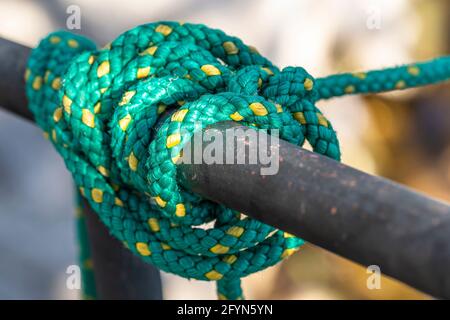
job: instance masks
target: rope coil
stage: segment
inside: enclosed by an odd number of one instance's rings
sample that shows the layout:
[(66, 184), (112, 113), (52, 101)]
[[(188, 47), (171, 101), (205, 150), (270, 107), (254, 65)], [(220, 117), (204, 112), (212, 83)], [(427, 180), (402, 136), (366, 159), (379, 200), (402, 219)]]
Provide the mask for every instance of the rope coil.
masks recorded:
[[(89, 39), (66, 32), (55, 32), (46, 37), (32, 53), (25, 77), (30, 108), (38, 123), (61, 154), (80, 192), (87, 200), (113, 235), (146, 261), (165, 271), (189, 278), (218, 281), (218, 294), (220, 299), (239, 299), (243, 297), (239, 279), (273, 265), (294, 253), (305, 241), (191, 193), (179, 186), (176, 179), (176, 164), (184, 145), (196, 131), (213, 123), (232, 120), (266, 130), (278, 129), (282, 139), (301, 146), (307, 140), (316, 152), (340, 160), (338, 140), (331, 124), (315, 105), (317, 100), (347, 94), (386, 91), (431, 83), (448, 79), (450, 74), (449, 58), (442, 58), (429, 62), (367, 73), (337, 75), (316, 80), (301, 67), (290, 67), (280, 70), (269, 61), (239, 39), (203, 25), (158, 22), (139, 26), (124, 33), (100, 51)], [(198, 226), (213, 221), (215, 226), (206, 230)], [(162, 118), (166, 110), (174, 110), (170, 117)], [(163, 122), (155, 132), (157, 121)]]

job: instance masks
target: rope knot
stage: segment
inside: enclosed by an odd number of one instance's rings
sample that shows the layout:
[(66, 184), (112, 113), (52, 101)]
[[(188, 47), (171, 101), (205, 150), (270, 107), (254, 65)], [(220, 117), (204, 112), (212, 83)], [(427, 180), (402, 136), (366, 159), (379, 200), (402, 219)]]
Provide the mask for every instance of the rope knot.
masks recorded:
[[(290, 255), (304, 242), (300, 239), (191, 193), (179, 186), (176, 179), (176, 164), (184, 145), (197, 130), (217, 122), (230, 120), (264, 129), (278, 129), (281, 138), (300, 146), (307, 140), (317, 152), (339, 160), (339, 147), (333, 127), (314, 104), (318, 97), (314, 79), (301, 67), (288, 67), (281, 71), (239, 39), (202, 25), (163, 22), (142, 25), (124, 33), (105, 48), (98, 51), (90, 40), (64, 32), (52, 33), (32, 52), (26, 77), (29, 102), (37, 122), (49, 136), (71, 172), (78, 188), (115, 237), (123, 241), (138, 255), (162, 269), (189, 278), (219, 281), (218, 291), (221, 298), (234, 299), (241, 298), (240, 278), (269, 266)], [(214, 221), (214, 227), (198, 227)], [(170, 109), (171, 115), (163, 118)]]

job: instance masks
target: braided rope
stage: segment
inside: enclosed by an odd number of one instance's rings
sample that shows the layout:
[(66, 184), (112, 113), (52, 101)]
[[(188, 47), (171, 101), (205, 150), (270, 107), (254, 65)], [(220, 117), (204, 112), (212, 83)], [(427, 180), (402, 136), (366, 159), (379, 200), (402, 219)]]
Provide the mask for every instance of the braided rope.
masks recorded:
[[(278, 129), (282, 139), (301, 146), (307, 140), (316, 152), (340, 160), (338, 140), (331, 124), (315, 105), (316, 100), (353, 93), (377, 92), (426, 84), (448, 79), (450, 75), (449, 58), (443, 58), (426, 63), (361, 74), (343, 74), (316, 80), (301, 67), (290, 67), (280, 70), (269, 61), (239, 39), (202, 25), (159, 22), (139, 26), (122, 34), (108, 46), (98, 51), (89, 39), (66, 32), (56, 32), (43, 39), (31, 55), (25, 77), (30, 108), (37, 122), (62, 156), (79, 189), (111, 233), (135, 253), (162, 270), (188, 278), (218, 281), (218, 296), (223, 299), (242, 299), (240, 278), (273, 265), (294, 253), (305, 241), (191, 193), (179, 186), (176, 179), (176, 164), (183, 146), (198, 129), (198, 122), (204, 127), (217, 122), (231, 120), (263, 129)], [(205, 229), (197, 226), (215, 220), (214, 228)], [(165, 110), (174, 110), (173, 116), (164, 118)], [(159, 118), (162, 124), (155, 130)]]

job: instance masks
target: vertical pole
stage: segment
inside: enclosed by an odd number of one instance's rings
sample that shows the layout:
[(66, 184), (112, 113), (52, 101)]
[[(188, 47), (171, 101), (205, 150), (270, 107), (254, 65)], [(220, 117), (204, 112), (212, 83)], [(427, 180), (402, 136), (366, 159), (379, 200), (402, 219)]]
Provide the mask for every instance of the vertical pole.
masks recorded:
[(93, 263), (97, 296), (100, 299), (114, 299), (127, 300), (134, 299), (157, 300), (162, 299), (162, 288), (159, 270), (151, 265), (145, 263), (138, 257), (132, 254), (130, 250), (126, 249), (122, 243), (110, 235), (107, 229), (89, 205), (85, 199), (83, 199), (83, 208), (86, 219), (87, 231), (91, 252), (91, 256)]

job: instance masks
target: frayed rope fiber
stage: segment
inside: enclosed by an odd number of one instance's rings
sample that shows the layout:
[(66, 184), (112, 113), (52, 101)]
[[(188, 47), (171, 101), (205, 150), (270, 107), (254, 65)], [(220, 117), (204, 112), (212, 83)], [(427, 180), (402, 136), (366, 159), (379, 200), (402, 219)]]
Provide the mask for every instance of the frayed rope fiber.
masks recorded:
[[(278, 129), (281, 138), (300, 146), (307, 140), (316, 152), (337, 160), (341, 158), (338, 141), (331, 124), (315, 105), (317, 100), (348, 94), (388, 91), (438, 82), (450, 78), (450, 60), (446, 57), (423, 63), (364, 73), (345, 73), (316, 80), (301, 67), (287, 67), (281, 71), (253, 48), (219, 30), (211, 29), (203, 25), (159, 22), (139, 26), (124, 33), (103, 49), (97, 50), (95, 44), (88, 39), (63, 31), (50, 34), (32, 51), (25, 77), (30, 108), (37, 122), (62, 156), (80, 191), (112, 234), (143, 259), (161, 269), (187, 278), (218, 281), (218, 294), (220, 299), (239, 299), (243, 297), (239, 279), (273, 265), (295, 252), (305, 241), (193, 194), (179, 186), (176, 179), (176, 164), (183, 146), (199, 128), (198, 122), (204, 127), (217, 122), (231, 120), (260, 129)], [(196, 227), (212, 221), (215, 227), (207, 229)], [(163, 117), (171, 109), (172, 116)]]

